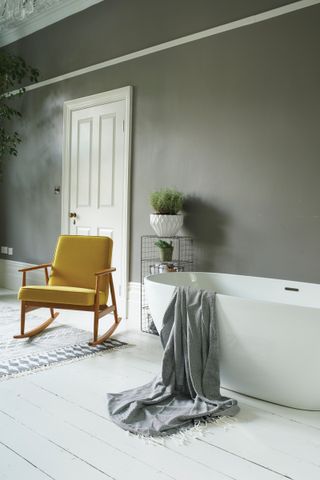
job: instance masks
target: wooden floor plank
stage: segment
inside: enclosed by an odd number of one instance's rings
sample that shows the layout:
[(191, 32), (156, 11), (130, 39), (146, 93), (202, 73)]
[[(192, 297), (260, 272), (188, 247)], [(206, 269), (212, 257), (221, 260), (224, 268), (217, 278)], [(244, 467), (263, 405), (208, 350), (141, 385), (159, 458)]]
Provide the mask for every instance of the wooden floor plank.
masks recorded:
[[(256, 463), (266, 470), (270, 468), (270, 475), (272, 474), (271, 470), (280, 474), (295, 477), (295, 472), (307, 471), (311, 478), (318, 478), (319, 473), (317, 465), (312, 465), (312, 459), (317, 458), (319, 452), (315, 445), (309, 455), (307, 450), (303, 454), (303, 446), (301, 446), (301, 438), (314, 439), (315, 432), (309, 427), (301, 424), (293, 424), (290, 420), (279, 417), (278, 420), (274, 414), (267, 415), (264, 410), (256, 412), (248, 415), (249, 408), (243, 402), (241, 413), (238, 417), (236, 425), (241, 425), (242, 430), (241, 435), (236, 434), (238, 449), (233, 446), (234, 441), (230, 439), (231, 434), (225, 437), (224, 430), (215, 433), (215, 446), (221, 449), (221, 452), (228, 451), (236, 457), (246, 459), (252, 463)], [(80, 383), (77, 387), (82, 391), (80, 403), (83, 407), (98, 412), (101, 416), (105, 415), (105, 401), (93, 402), (87, 396)], [(56, 383), (53, 388), (71, 401), (75, 400), (71, 389), (62, 388)], [(96, 390), (94, 396), (101, 399), (109, 383), (104, 382), (102, 392), (100, 389), (101, 381), (95, 385)], [(283, 439), (287, 445), (286, 449), (275, 452), (274, 444), (281, 443), (279, 439)], [(114, 389), (117, 390), (120, 384), (123, 388), (123, 380), (115, 376), (112, 380)], [(247, 436), (254, 438), (246, 452), (241, 449), (243, 444), (248, 444)], [(291, 443), (286, 435), (287, 429), (290, 433)], [(254, 420), (259, 427), (255, 429), (252, 424)], [(262, 441), (264, 447), (261, 452), (259, 445)], [(213, 446), (211, 437), (207, 442)], [(84, 380), (87, 375), (84, 370)], [(273, 425), (270, 431), (268, 425)], [(227, 448), (230, 442), (231, 449)]]
[[(105, 426), (105, 415), (102, 414), (98, 417), (96, 413), (93, 418), (93, 403), (92, 398), (84, 393), (80, 395), (80, 399), (78, 400), (71, 389), (67, 394), (70, 400), (65, 400), (64, 396), (66, 392), (63, 387), (59, 392), (59, 388), (56, 384), (53, 392), (48, 396), (48, 390), (44, 391), (42, 386), (29, 384), (22, 389), (21, 395), (28, 400), (37, 399), (37, 403), (45, 404), (47, 408), (53, 411), (60, 411), (66, 416), (65, 420), (78, 424), (89, 431), (94, 427), (94, 431), (103, 437), (110, 434), (114, 443), (119, 442), (122, 448), (126, 448), (127, 436), (123, 444), (123, 433), (119, 428), (112, 424)], [(252, 475), (256, 478), (275, 480), (281, 478), (279, 473), (272, 472), (262, 464), (261, 466), (257, 465), (253, 462), (242, 459), (232, 453), (224, 452), (219, 449), (214, 449), (205, 443), (194, 440), (188, 445), (177, 445), (176, 441), (171, 442), (166, 440), (166, 448), (173, 451), (183, 459), (193, 459), (197, 464), (206, 466), (217, 472), (222, 472), (234, 478), (247, 480)], [(148, 447), (144, 447), (144, 451), (149, 459), (151, 459)], [(75, 391), (79, 392), (79, 384), (76, 380)], [(132, 447), (133, 440), (129, 440), (130, 447)], [(93, 397), (102, 395), (95, 392)], [(163, 455), (158, 455), (161, 460)], [(176, 458), (176, 464), (180, 460)], [(190, 465), (187, 472), (190, 472)]]
[[(150, 469), (154, 472), (163, 471), (167, 478), (181, 479), (181, 474), (185, 480), (192, 480), (199, 474), (201, 478), (211, 480), (213, 473), (216, 480), (227, 480), (229, 477), (208, 466), (197, 461), (192, 461), (186, 457), (181, 465), (181, 456), (160, 445), (149, 444), (135, 436), (129, 435), (106, 418), (94, 414), (86, 410), (34, 385), (25, 383), (19, 394), (19, 399), (15, 398), (11, 392), (6, 391), (6, 397), (11, 405), (10, 409), (20, 418), (27, 414), (32, 422), (34, 428), (39, 428), (40, 422), (47, 425), (51, 422), (50, 418), (58, 414), (63, 426), (64, 442), (72, 430), (77, 442), (86, 443), (86, 450), (94, 449), (95, 454), (108, 458), (108, 465), (110, 469), (110, 449), (112, 449), (111, 461), (115, 462), (118, 477), (124, 467), (123, 476), (118, 478), (126, 478), (128, 474), (128, 461), (130, 465), (130, 471), (134, 478), (154, 478), (150, 473)], [(92, 453), (76, 450), (77, 454), (87, 459), (92, 457)], [(34, 420), (37, 409), (42, 411), (41, 420)], [(142, 463), (143, 469), (134, 470), (134, 462)], [(24, 403), (33, 405), (34, 413), (28, 405), (20, 406)], [(52, 438), (53, 432), (48, 431), (46, 426), (45, 430)], [(127, 462), (124, 462), (123, 454), (127, 455)], [(6, 403), (0, 401), (0, 408)], [(148, 470), (145, 476), (143, 470)], [(73, 446), (72, 451), (77, 447)], [(157, 478), (161, 478), (158, 474)]]
[[(90, 477), (90, 480), (106, 480), (110, 477), (89, 465), (84, 461), (62, 448), (56, 445), (52, 440), (48, 440), (37, 434), (19, 423), (13, 418), (0, 411), (0, 442), (5, 446), (9, 448), (30, 463), (55, 480), (66, 480), (72, 473), (72, 477), (81, 480), (86, 480)], [(17, 480), (13, 476), (11, 480)]]
[(161, 472), (158, 468), (154, 468), (142, 461), (135, 458), (134, 456), (128, 455), (112, 444), (112, 438), (110, 435), (103, 441), (97, 438), (95, 434), (88, 433), (77, 425), (73, 425), (64, 421), (60, 411), (48, 413), (42, 405), (38, 405), (34, 402), (24, 401), (22, 396), (18, 397), (6, 391), (6, 395), (1, 395), (0, 400), (0, 411), (4, 412), (13, 417), (17, 423), (31, 432), (53, 443), (77, 458), (80, 458), (89, 465), (115, 479), (128, 479), (128, 461), (130, 464), (130, 469), (131, 475), (142, 480), (168, 480), (169, 476)]
[[(232, 435), (222, 427), (209, 428), (205, 441), (209, 444), (240, 457), (265, 466), (290, 478), (297, 480), (305, 478), (309, 480), (318, 480), (320, 477), (319, 458), (320, 460), (319, 441), (317, 447), (313, 429), (308, 426), (302, 425), (292, 426), (290, 421), (274, 416), (267, 417), (264, 411), (257, 410), (249, 415), (245, 404), (241, 403), (237, 421), (232, 428)], [(308, 439), (307, 443), (302, 439)]]
[(0, 480), (18, 479), (22, 478), (25, 480), (48, 480), (54, 478), (43, 472), (37, 467), (25, 459), (20, 455), (12, 449), (0, 443)]

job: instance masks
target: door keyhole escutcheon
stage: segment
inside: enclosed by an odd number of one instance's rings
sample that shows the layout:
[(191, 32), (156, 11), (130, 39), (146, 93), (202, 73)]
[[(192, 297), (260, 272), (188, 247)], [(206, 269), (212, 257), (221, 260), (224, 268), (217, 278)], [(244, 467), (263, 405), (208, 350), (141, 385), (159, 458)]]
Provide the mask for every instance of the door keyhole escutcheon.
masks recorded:
[(73, 217), (73, 223), (75, 226), (76, 222), (76, 218), (77, 216), (76, 212), (70, 212), (69, 214), (69, 218), (70, 218), (72, 219)]

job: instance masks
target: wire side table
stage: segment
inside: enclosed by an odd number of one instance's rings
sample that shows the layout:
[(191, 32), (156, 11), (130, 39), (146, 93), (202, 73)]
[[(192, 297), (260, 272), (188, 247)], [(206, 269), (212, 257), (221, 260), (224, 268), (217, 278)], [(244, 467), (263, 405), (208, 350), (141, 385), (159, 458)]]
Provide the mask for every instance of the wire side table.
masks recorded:
[[(172, 272), (185, 271), (183, 272), (193, 271), (194, 262), (193, 255), (193, 240), (190, 236), (159, 237), (155, 235), (143, 235), (141, 238), (141, 256), (140, 254), (141, 264), (140, 292), (141, 308), (140, 316), (141, 322), (141, 331), (148, 333), (158, 335), (158, 333), (151, 316), (145, 293), (144, 283), (144, 279), (147, 275), (151, 274)], [(160, 252), (159, 247), (155, 246), (155, 242), (160, 239), (168, 242), (172, 242), (173, 247), (173, 259), (169, 262), (164, 262), (160, 260)]]

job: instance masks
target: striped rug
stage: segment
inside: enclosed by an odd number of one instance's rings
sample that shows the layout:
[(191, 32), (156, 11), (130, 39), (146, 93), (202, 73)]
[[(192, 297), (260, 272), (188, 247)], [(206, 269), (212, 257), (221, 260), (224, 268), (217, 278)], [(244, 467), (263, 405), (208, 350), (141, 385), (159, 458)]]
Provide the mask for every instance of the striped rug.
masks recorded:
[[(54, 323), (40, 334), (34, 338), (14, 340), (13, 335), (19, 333), (20, 324), (19, 320), (20, 314), (18, 309), (13, 307), (0, 305), (0, 380), (6, 379), (45, 369), (55, 365), (67, 363), (115, 349), (124, 348), (127, 344), (113, 338), (109, 339), (102, 344), (93, 347), (88, 345), (88, 341), (92, 338), (92, 333), (66, 325)], [(43, 321), (43, 319), (29, 313), (27, 321), (30, 329)]]

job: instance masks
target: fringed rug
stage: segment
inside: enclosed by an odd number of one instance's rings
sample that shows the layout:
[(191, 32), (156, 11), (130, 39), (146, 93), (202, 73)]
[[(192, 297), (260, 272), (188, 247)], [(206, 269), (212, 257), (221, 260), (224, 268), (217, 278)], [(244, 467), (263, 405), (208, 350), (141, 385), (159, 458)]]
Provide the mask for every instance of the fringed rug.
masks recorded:
[[(44, 369), (60, 364), (74, 361), (111, 350), (127, 347), (127, 344), (113, 338), (106, 341), (101, 345), (90, 347), (87, 342), (93, 337), (90, 332), (69, 326), (56, 323), (53, 324), (36, 337), (24, 339), (13, 339), (13, 335), (19, 333), (20, 329), (20, 313), (17, 308), (6, 306), (1, 306), (0, 311), (0, 380), (18, 376)], [(29, 330), (44, 321), (43, 319), (29, 313), (27, 320)]]

